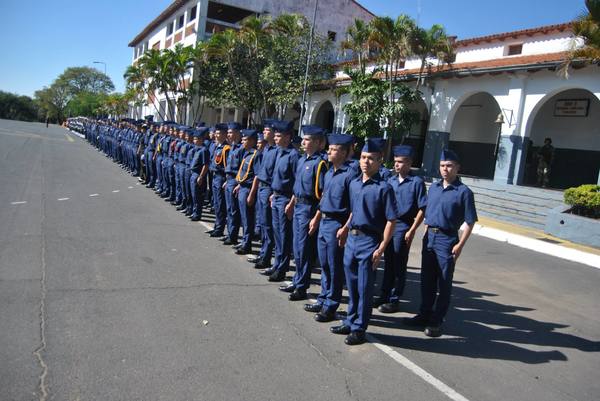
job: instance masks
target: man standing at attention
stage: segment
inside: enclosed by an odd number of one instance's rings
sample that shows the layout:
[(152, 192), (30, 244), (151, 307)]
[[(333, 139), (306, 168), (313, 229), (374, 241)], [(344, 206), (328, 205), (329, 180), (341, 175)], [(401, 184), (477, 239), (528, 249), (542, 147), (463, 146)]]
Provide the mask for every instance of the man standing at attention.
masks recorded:
[[(439, 337), (442, 333), (442, 324), (450, 304), (453, 275), (456, 262), (471, 233), (477, 218), (473, 192), (465, 185), (461, 181), (458, 176), (460, 166), (458, 156), (452, 150), (445, 150), (441, 152), (440, 163), (440, 173), (442, 180), (432, 184), (429, 190), (425, 218), (426, 233), (423, 239), (422, 252), (421, 281), (421, 300), (420, 313), (414, 317), (404, 319), (405, 324), (415, 327), (425, 327), (425, 335), (432, 337)], [(464, 222), (466, 226), (459, 238), (459, 230)]]

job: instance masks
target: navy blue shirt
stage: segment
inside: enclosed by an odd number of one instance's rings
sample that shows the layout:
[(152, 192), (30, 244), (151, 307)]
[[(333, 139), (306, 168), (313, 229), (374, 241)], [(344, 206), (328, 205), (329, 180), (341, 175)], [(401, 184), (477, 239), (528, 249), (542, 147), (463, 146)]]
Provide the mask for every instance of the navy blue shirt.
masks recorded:
[(291, 145), (287, 148), (277, 148), (277, 157), (274, 168), (271, 186), (272, 190), (278, 192), (291, 195), (293, 190), (297, 163), (299, 158), (299, 152)]
[(260, 181), (268, 185), (271, 185), (275, 163), (277, 159), (277, 147), (274, 145), (266, 145), (261, 153), (260, 168), (256, 171), (258, 171), (257, 176)]
[(362, 177), (358, 177), (350, 182), (350, 201), (352, 216), (350, 225), (350, 229), (358, 229), (365, 232), (373, 234), (382, 234), (387, 221), (394, 221), (398, 218), (396, 201), (392, 187), (381, 176), (377, 173), (363, 184)]
[(242, 154), (242, 158), (238, 172), (236, 176), (237, 181), (245, 186), (251, 186), (254, 179), (255, 171), (255, 162), (258, 157), (258, 152), (254, 149), (245, 150), (242, 148), (240, 152)]
[(236, 175), (239, 169), (241, 163), (241, 159), (243, 155), (243, 149), (242, 145), (238, 143), (239, 144), (232, 144), (231, 149), (228, 154), (227, 160), (226, 162), (225, 173), (229, 175)]
[(458, 232), (461, 225), (465, 222), (470, 225), (474, 224), (477, 220), (477, 215), (475, 205), (473, 192), (457, 178), (453, 183), (444, 188), (441, 180), (432, 184), (429, 190), (428, 195), (427, 206), (425, 214), (425, 223), (430, 227), (435, 227), (453, 233)]
[[(317, 153), (310, 156), (307, 155), (301, 156), (297, 163), (294, 182), (293, 190), (295, 197), (310, 198), (316, 201), (319, 199), (323, 189), (323, 180), (325, 173), (327, 170), (327, 164), (324, 162), (320, 153)], [(317, 185), (319, 193), (315, 194), (315, 188)], [(323, 165), (319, 168), (322, 163)]]
[(416, 176), (409, 174), (401, 183), (398, 176), (394, 176), (388, 180), (394, 191), (398, 208), (398, 220), (395, 228), (404, 230), (411, 227), (419, 210), (426, 207), (427, 201), (425, 183), (421, 177)]
[(193, 158), (190, 164), (190, 170), (194, 173), (200, 174), (202, 169), (205, 165), (209, 164), (210, 160), (209, 152), (207, 146), (196, 146), (196, 150), (195, 150)]
[(349, 163), (346, 163), (336, 170), (332, 166), (327, 172), (324, 177), (324, 188), (319, 208), (322, 213), (345, 215), (346, 216), (350, 214), (350, 182), (355, 178), (355, 172), (351, 167)]
[(223, 152), (224, 147), (229, 145), (225, 142), (221, 144), (216, 143), (213, 152), (211, 156), (210, 171), (216, 172), (222, 174), (224, 174), (225, 165), (228, 153), (229, 152)]

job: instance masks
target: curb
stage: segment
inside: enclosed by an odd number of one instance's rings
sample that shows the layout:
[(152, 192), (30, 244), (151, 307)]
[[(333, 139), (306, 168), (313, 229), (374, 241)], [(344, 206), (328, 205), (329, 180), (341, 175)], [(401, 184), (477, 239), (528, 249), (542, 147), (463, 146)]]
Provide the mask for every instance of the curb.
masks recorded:
[(473, 229), (473, 234), (479, 235), (488, 238), (498, 241), (503, 242), (540, 253), (552, 256), (600, 269), (600, 256), (590, 253), (543, 241), (525, 236), (516, 234), (490, 227), (486, 227), (476, 223)]

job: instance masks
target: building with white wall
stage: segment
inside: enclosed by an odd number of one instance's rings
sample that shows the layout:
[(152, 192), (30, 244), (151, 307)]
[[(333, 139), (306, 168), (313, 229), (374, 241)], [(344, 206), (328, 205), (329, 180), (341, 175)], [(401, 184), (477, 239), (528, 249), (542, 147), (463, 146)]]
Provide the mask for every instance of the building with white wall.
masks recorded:
[[(528, 185), (535, 183), (535, 152), (546, 137), (550, 137), (556, 150), (550, 187), (564, 188), (585, 183), (595, 183), (599, 181), (600, 158), (600, 66), (575, 63), (568, 79), (557, 74), (569, 50), (581, 44), (581, 40), (574, 37), (569, 24), (560, 24), (455, 41), (456, 59), (452, 65), (438, 67), (436, 59), (432, 61), (421, 90), (423, 101), (413, 106), (421, 112), (421, 123), (411, 131), (408, 141), (419, 149), (418, 162), (424, 175), (435, 177), (441, 148), (448, 146), (462, 155), (462, 174), (493, 180), (499, 183)], [(346, 97), (336, 98), (333, 89), (312, 93), (307, 118), (309, 122), (343, 130), (347, 121), (341, 107), (350, 100)], [(401, 73), (409, 84), (415, 84), (419, 67), (418, 60), (407, 60)], [(347, 78), (340, 69), (336, 76), (337, 85), (347, 84)], [(504, 123), (496, 123), (501, 113)], [(325, 117), (333, 114), (332, 121)]]
[[(230, 28), (237, 29), (244, 18), (253, 15), (257, 16), (266, 15), (276, 17), (284, 13), (303, 14), (311, 21), (314, 11), (315, 0), (175, 0), (140, 32), (129, 44), (133, 51), (132, 63), (136, 62), (148, 49), (169, 49), (178, 44), (193, 46), (197, 43), (206, 39), (214, 33)], [(320, 0), (318, 4), (316, 26), (318, 32), (330, 38), (334, 43), (339, 44), (344, 37), (348, 27), (357, 19), (369, 20), (375, 16), (355, 0)], [(220, 121), (245, 120), (242, 111), (231, 107), (224, 106), (219, 108), (206, 108), (205, 112), (197, 119), (212, 124)], [(147, 115), (159, 116), (152, 104), (159, 104), (163, 115), (169, 106), (176, 109), (175, 104), (168, 105), (165, 97), (157, 93), (155, 99), (147, 99), (147, 105), (131, 109), (131, 117), (136, 118)], [(188, 78), (192, 79), (193, 70)]]

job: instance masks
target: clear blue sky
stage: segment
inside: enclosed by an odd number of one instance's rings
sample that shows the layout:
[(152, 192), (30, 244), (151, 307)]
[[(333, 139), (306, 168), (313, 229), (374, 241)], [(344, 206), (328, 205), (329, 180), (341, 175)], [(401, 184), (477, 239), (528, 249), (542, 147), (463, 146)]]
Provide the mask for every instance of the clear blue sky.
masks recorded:
[[(0, 0), (0, 37), (5, 38), (0, 63), (0, 90), (32, 96), (34, 91), (48, 85), (68, 66), (94, 66), (102, 71), (105, 67), (92, 61), (103, 61), (107, 63), (107, 73), (113, 80), (118, 91), (122, 91), (124, 84), (122, 75), (131, 60), (132, 52), (126, 44), (155, 17), (170, 4), (172, 0), (58, 0), (27, 2), (20, 0)], [(396, 16), (403, 13), (419, 19), (420, 25), (428, 27), (437, 22), (445, 26), (449, 34), (465, 38), (570, 21), (584, 10), (584, 0), (420, 0), (421, 5), (419, 14), (419, 0), (363, 0), (359, 2), (378, 15)]]

